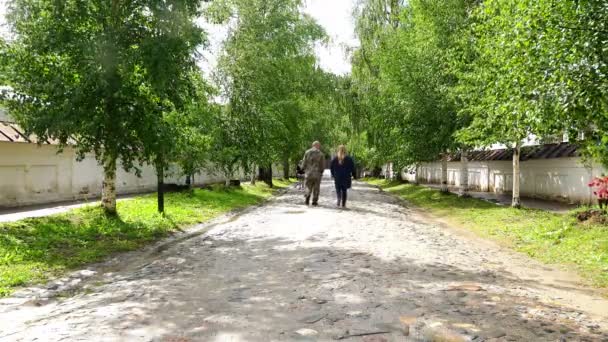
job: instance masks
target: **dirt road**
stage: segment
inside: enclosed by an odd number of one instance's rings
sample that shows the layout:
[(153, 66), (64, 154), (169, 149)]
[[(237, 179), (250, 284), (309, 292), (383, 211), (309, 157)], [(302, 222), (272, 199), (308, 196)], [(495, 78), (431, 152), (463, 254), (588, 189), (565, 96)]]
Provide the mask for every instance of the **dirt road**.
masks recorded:
[[(336, 209), (330, 180), (323, 182), (321, 207), (303, 207), (301, 192), (291, 190), (266, 204), (200, 227), (198, 232), (138, 252), (123, 255), (39, 289), (28, 289), (0, 302), (0, 341), (232, 341), (236, 342), (307, 341), (607, 341), (608, 302), (593, 291), (578, 286), (576, 277), (539, 264), (525, 257), (430, 221), (394, 198), (362, 183), (354, 183), (348, 210)], [(45, 300), (56, 292), (67, 294)]]

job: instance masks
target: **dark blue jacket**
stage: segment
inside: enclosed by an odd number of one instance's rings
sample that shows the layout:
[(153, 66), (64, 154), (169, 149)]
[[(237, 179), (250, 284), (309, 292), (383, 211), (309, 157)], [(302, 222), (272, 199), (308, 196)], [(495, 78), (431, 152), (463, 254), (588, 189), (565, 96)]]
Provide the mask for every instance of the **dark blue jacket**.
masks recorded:
[(338, 186), (349, 188), (351, 187), (351, 174), (354, 179), (356, 176), (355, 169), (355, 165), (353, 160), (350, 156), (346, 156), (342, 164), (340, 164), (336, 156), (331, 162), (330, 168), (332, 177), (334, 177), (335, 184)]

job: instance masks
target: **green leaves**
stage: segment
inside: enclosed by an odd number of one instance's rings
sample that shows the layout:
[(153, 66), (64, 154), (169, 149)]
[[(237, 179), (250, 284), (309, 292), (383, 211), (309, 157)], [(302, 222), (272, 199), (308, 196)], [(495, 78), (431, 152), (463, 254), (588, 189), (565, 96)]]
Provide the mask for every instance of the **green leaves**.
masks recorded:
[(101, 161), (107, 156), (120, 159), (127, 170), (137, 162), (149, 160), (155, 155), (167, 136), (164, 115), (181, 108), (193, 89), (189, 75), (195, 68), (194, 53), (205, 41), (205, 34), (193, 23), (199, 11), (198, 1), (189, 0), (81, 1), (54, 1), (12, 0), (8, 17), (16, 37), (7, 49), (6, 58), (10, 66), (6, 78), (15, 93), (22, 95), (19, 99), (7, 102), (11, 113), (25, 128), (43, 138), (56, 138), (65, 145), (72, 136), (77, 137), (79, 153), (94, 152)]
[[(450, 66), (456, 41), (466, 22), (468, 6), (466, 1), (451, 0), (447, 1), (409, 1), (405, 6), (391, 1), (364, 1), (357, 15), (357, 31), (361, 44), (353, 59), (353, 74), (355, 85), (368, 114), (370, 125), (368, 129), (371, 144), (385, 157), (385, 161), (391, 161), (401, 167), (423, 161), (433, 160), (445, 151), (458, 148), (452, 134), (462, 123), (456, 117), (455, 105), (448, 92), (455, 84), (456, 76)], [(392, 14), (385, 17), (384, 13)]]
[[(214, 13), (236, 13), (236, 20), (231, 21), (232, 28), (226, 41), (219, 62), (218, 71), (222, 93), (229, 103), (220, 123), (223, 127), (220, 140), (225, 151), (216, 159), (230, 169), (232, 163), (238, 163), (247, 168), (253, 163), (266, 165), (301, 152), (307, 116), (302, 103), (314, 96), (320, 72), (315, 68), (314, 43), (324, 37), (324, 31), (313, 20), (300, 12), (300, 0), (235, 0), (222, 2), (208, 10)], [(223, 153), (235, 156), (226, 160)], [(238, 152), (229, 149), (238, 146)]]

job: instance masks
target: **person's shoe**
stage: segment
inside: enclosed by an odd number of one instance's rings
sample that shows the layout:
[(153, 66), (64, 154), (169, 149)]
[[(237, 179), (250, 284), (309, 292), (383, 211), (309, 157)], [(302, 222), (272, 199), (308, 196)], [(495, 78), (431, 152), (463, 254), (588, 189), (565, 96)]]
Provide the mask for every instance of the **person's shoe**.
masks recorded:
[(314, 206), (318, 206), (318, 202), (313, 202), (312, 205)]
[(310, 203), (310, 196), (306, 196), (305, 199), (305, 205), (309, 205)]

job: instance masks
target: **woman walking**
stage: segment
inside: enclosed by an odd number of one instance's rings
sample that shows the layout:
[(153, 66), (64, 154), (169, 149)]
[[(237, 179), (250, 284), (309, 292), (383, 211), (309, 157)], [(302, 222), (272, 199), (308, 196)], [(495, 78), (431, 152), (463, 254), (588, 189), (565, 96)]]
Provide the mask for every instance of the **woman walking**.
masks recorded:
[(337, 150), (336, 157), (331, 162), (330, 171), (331, 169), (331, 174), (334, 179), (337, 196), (337, 206), (345, 207), (347, 199), (347, 191), (351, 186), (351, 177), (356, 178), (354, 161), (351, 157), (347, 155), (346, 147), (344, 145), (340, 145)]

